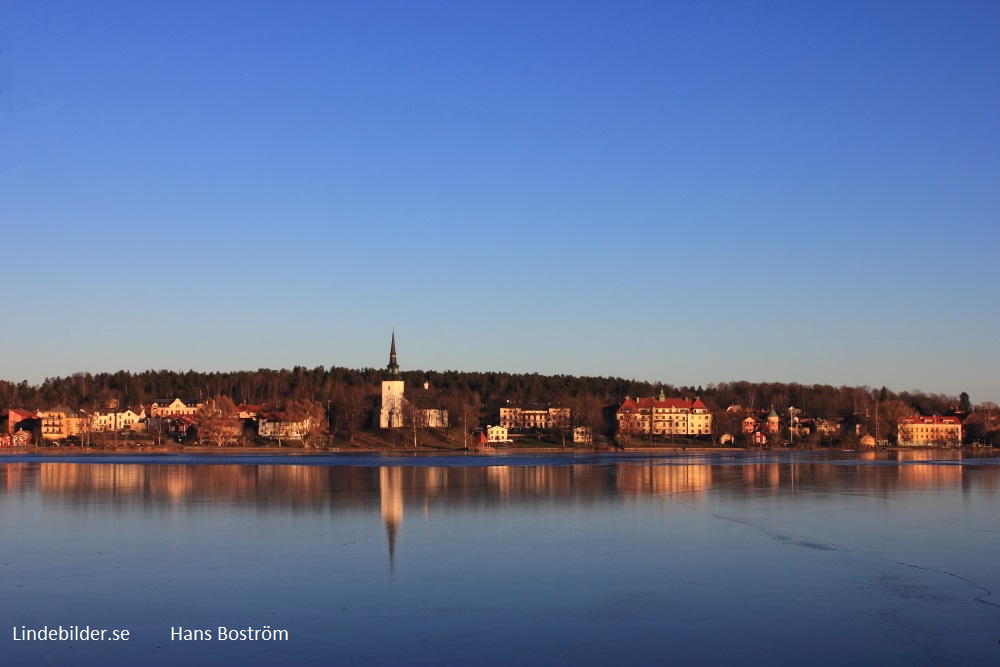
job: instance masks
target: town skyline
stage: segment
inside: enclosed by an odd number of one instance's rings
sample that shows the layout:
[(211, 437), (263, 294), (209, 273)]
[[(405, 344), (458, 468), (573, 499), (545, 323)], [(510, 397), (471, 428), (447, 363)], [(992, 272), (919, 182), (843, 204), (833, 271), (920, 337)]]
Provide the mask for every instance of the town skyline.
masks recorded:
[(1000, 92), (994, 84), (1000, 9), (995, 3), (883, 2), (849, 6), (787, 3), (502, 3), (478, 5), (448, 1), (429, 5), (346, 2), (289, 9), (266, 2), (251, 11), (227, 5), (6, 3), (0, 7), (0, 205), (5, 252), (1, 270), (12, 296), (0, 337), (0, 378), (37, 385), (47, 377), (156, 368), (204, 372), (302, 366), (379, 367), (394, 324), (403, 368), (632, 378), (678, 386), (777, 381), (941, 393), (1000, 403), (994, 346), (1000, 318), (991, 301), (1000, 213)]

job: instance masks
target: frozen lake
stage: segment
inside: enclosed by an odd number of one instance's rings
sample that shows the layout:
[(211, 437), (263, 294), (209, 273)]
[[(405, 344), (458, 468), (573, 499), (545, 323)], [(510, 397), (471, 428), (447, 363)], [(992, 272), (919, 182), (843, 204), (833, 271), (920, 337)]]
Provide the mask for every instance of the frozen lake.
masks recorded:
[[(952, 452), (915, 451), (883, 454), (756, 453), (663, 455), (369, 457), (361, 456), (153, 456), (3, 457), (0, 464), (0, 663), (18, 665), (336, 664), (573, 665), (641, 664), (896, 665), (1000, 665), (1000, 459)], [(107, 632), (102, 640), (24, 638), (60, 628)], [(219, 639), (220, 626), (252, 636), (257, 640)], [(128, 641), (110, 639), (115, 631), (129, 630)]]

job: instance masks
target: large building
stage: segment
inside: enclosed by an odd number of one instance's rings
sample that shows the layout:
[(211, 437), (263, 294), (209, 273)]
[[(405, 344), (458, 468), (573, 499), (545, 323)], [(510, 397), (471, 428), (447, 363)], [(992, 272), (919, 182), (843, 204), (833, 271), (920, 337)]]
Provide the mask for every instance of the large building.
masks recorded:
[(432, 395), (426, 383), (422, 392), (412, 388), (410, 399), (405, 396), (405, 382), (400, 374), (397, 359), (394, 331), (391, 340), (390, 358), (387, 366), (388, 378), (382, 381), (380, 399), (375, 408), (373, 419), (380, 428), (396, 428), (404, 426), (413, 426), (433, 428), (448, 426), (448, 412), (434, 403)]
[(897, 439), (899, 445), (922, 446), (938, 446), (945, 445), (956, 446), (962, 443), (962, 427), (961, 420), (956, 416), (938, 416), (921, 416), (901, 419), (898, 426)]
[(619, 432), (634, 434), (642, 433), (649, 434), (651, 428), (654, 435), (710, 435), (712, 428), (712, 415), (708, 408), (700, 399), (666, 398), (661, 390), (658, 398), (626, 398), (616, 412)]
[(59, 406), (46, 411), (41, 411), (37, 413), (40, 420), (42, 438), (49, 440), (57, 440), (79, 435), (85, 430), (89, 420), (84, 414), (64, 406)]
[(152, 417), (183, 416), (195, 415), (202, 406), (202, 402), (191, 400), (186, 402), (178, 398), (156, 398), (149, 407), (148, 415)]
[(570, 426), (570, 409), (545, 403), (520, 403), (508, 401), (506, 405), (499, 408), (499, 418), (500, 426), (512, 430), (567, 428)]

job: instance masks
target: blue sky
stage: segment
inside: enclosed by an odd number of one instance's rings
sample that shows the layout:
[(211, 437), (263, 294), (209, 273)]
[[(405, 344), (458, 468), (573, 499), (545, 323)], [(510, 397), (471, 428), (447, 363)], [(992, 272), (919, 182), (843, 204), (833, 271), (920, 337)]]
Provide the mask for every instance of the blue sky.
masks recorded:
[(299, 2), (6, 2), (0, 5), (0, 213), (8, 307), (0, 334), (0, 378), (37, 383), (47, 376), (126, 369), (231, 370), (300, 365), (383, 366), (393, 325), (403, 368), (613, 375), (689, 386), (744, 379), (919, 389), (1000, 402), (996, 257), (1000, 208), (1000, 5), (994, 2)]

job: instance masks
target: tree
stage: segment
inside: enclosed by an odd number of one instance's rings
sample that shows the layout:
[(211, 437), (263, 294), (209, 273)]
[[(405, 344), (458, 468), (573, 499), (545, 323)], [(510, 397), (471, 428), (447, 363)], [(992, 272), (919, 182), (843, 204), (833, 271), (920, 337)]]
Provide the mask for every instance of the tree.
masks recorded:
[(402, 407), (403, 413), (404, 424), (410, 428), (412, 436), (412, 444), (415, 449), (419, 447), (418, 433), (422, 430), (428, 427), (428, 415), (427, 410), (419, 408), (413, 401), (404, 400)]
[(627, 411), (619, 415), (618, 424), (618, 431), (619, 439), (623, 442), (623, 446), (628, 446), (632, 437), (641, 432), (641, 423), (637, 414), (632, 411)]
[(971, 412), (972, 410), (971, 402), (969, 394), (963, 391), (959, 394), (958, 410), (960, 413), (967, 414)]
[(713, 415), (712, 424), (713, 441), (717, 441), (717, 436), (721, 437), (722, 434), (728, 433), (736, 439), (741, 435), (743, 426), (742, 425), (743, 416), (742, 412), (736, 411), (723, 410), (716, 410)]
[(566, 435), (571, 426), (571, 409), (560, 404), (560, 407), (550, 408), (549, 412), (550, 416), (550, 428), (560, 439), (562, 447), (566, 447)]
[(228, 396), (219, 395), (206, 400), (194, 415), (195, 427), (198, 436), (201, 441), (220, 446), (236, 441), (241, 432), (241, 423), (237, 416), (237, 411), (233, 402)]
[(963, 434), (968, 443), (978, 442), (991, 443), (1000, 435), (1000, 409), (995, 403), (985, 402), (975, 406), (973, 413), (966, 419), (963, 429)]
[(284, 416), (291, 421), (303, 424), (302, 442), (305, 447), (323, 440), (329, 432), (326, 414), (323, 404), (309, 399), (301, 399), (289, 402), (285, 407)]
[(462, 441), (465, 448), (469, 446), (469, 436), (474, 429), (479, 427), (482, 414), (482, 407), (479, 393), (475, 391), (458, 389), (451, 392), (442, 397), (443, 403), (448, 412), (449, 431), (452, 424), (460, 427), (462, 431)]
[(374, 393), (370, 385), (364, 384), (351, 384), (345, 383), (338, 386), (334, 391), (332, 402), (337, 415), (337, 423), (345, 429), (348, 441), (353, 442), (356, 434), (360, 430), (371, 413)]

